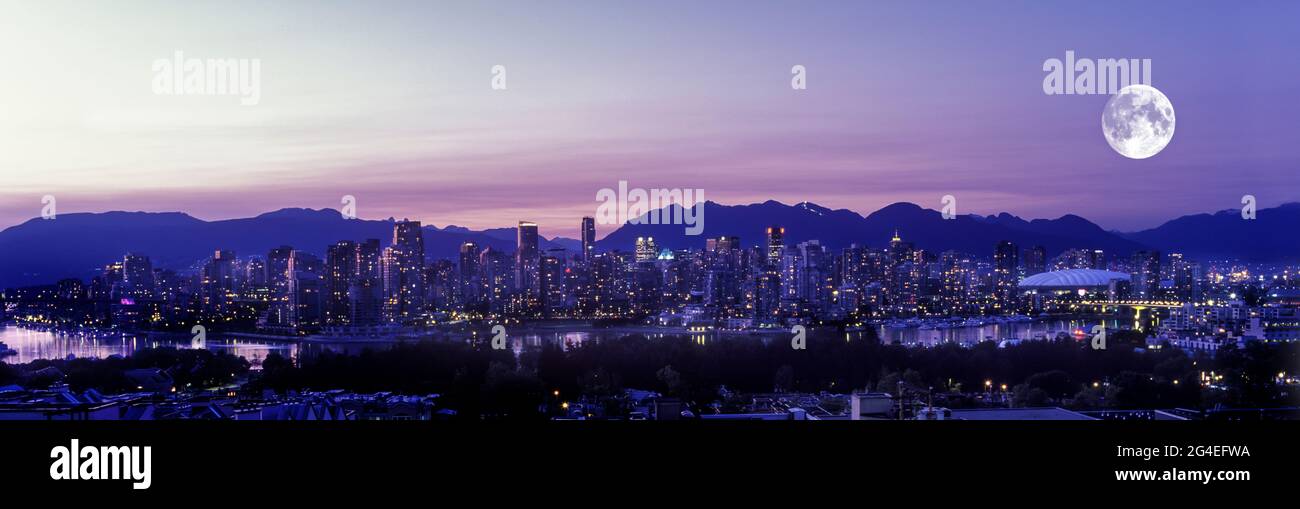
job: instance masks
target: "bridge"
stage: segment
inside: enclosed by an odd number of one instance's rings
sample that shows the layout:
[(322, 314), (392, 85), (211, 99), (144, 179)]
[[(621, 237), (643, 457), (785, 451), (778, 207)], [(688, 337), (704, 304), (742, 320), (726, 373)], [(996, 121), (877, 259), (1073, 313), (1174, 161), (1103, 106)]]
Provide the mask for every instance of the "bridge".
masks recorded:
[(1109, 307), (1127, 307), (1136, 309), (1159, 308), (1181, 308), (1185, 303), (1174, 301), (1142, 300), (1111, 300), (1107, 301), (1084, 301), (1076, 303), (1079, 305)]

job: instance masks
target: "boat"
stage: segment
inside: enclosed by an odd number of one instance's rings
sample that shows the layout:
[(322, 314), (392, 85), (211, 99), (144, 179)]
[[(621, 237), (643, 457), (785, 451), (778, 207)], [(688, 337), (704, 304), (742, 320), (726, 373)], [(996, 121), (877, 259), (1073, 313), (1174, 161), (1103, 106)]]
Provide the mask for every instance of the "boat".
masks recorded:
[(15, 350), (9, 348), (7, 344), (3, 342), (0, 342), (0, 358), (16, 355), (19, 353)]

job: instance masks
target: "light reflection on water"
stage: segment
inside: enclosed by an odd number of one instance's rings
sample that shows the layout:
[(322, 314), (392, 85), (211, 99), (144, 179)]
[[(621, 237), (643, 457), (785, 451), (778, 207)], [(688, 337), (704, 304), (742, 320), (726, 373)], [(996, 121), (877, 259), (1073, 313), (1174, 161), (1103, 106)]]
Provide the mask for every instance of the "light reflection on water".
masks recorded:
[[(103, 358), (115, 355), (129, 355), (139, 349), (162, 347), (191, 348), (189, 341), (160, 341), (123, 333), (75, 334), (27, 329), (4, 325), (0, 330), (0, 341), (18, 354), (7, 356), (2, 361), (12, 364), (25, 363), (40, 359), (93, 358)], [(245, 358), (257, 365), (273, 351), (286, 356), (297, 356), (298, 345), (290, 342), (282, 343), (264, 342), (230, 339), (209, 339), (206, 343), (206, 348), (213, 351), (226, 351)]]
[[(945, 343), (954, 343), (969, 345), (986, 340), (999, 341), (1005, 339), (1031, 340), (1036, 339), (1052, 339), (1059, 333), (1064, 332), (1075, 337), (1090, 335), (1093, 327), (1101, 323), (1099, 319), (1061, 319), (1026, 322), (996, 323), (978, 327), (957, 327), (945, 329), (894, 328), (881, 326), (877, 331), (884, 342), (898, 341), (903, 344), (914, 346), (932, 346)], [(1114, 319), (1105, 321), (1106, 329), (1117, 330), (1129, 324)]]
[[(64, 359), (70, 356), (102, 358), (114, 355), (129, 355), (139, 349), (168, 346), (180, 348), (191, 348), (189, 341), (158, 341), (121, 333), (107, 333), (91, 336), (25, 329), (11, 326), (0, 326), (0, 340), (18, 353), (2, 360), (9, 364), (24, 363), (39, 359)], [(881, 326), (876, 331), (885, 343), (896, 341), (909, 346), (932, 346), (945, 343), (971, 345), (985, 340), (1054, 338), (1059, 331), (1074, 335), (1089, 332), (1099, 321), (1095, 319), (1064, 319), (1017, 323), (991, 324), (979, 327), (957, 327), (945, 329), (893, 328)], [(220, 338), (214, 339), (210, 336), (204, 348), (215, 351), (225, 351), (245, 358), (256, 367), (273, 351), (291, 359), (301, 354), (310, 355), (327, 350), (344, 353), (359, 353), (365, 349), (380, 349), (392, 346), (397, 342), (323, 343), (277, 342), (258, 340)], [(536, 347), (544, 343), (557, 344), (567, 348), (591, 341), (598, 341), (636, 334), (652, 339), (686, 335), (699, 344), (731, 337), (785, 338), (783, 334), (745, 335), (720, 335), (712, 333), (645, 333), (614, 330), (594, 331), (558, 331), (530, 332), (513, 335), (510, 347), (518, 354), (526, 347)], [(865, 337), (866, 332), (848, 332), (845, 338), (851, 341)], [(1111, 320), (1106, 323), (1107, 328), (1117, 329), (1121, 327), (1120, 321)]]

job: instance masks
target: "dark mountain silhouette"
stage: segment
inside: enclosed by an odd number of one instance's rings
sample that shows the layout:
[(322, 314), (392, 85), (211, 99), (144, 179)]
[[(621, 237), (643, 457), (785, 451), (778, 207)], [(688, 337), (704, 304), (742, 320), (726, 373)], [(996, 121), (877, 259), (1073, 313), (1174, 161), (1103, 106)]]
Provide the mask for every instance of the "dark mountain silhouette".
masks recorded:
[[(939, 212), (908, 203), (896, 203), (864, 216), (848, 210), (833, 210), (808, 202), (790, 205), (769, 201), (755, 204), (729, 206), (706, 202), (703, 234), (688, 237), (683, 225), (623, 225), (597, 243), (598, 250), (632, 250), (638, 236), (654, 237), (660, 247), (701, 249), (707, 237), (738, 235), (744, 247), (762, 243), (769, 225), (784, 226), (787, 246), (814, 239), (833, 249), (855, 244), (882, 248), (897, 230), (903, 239), (933, 252), (953, 250), (989, 257), (998, 241), (1009, 240), (1023, 247), (1043, 245), (1051, 257), (1070, 247), (1101, 248), (1112, 256), (1125, 256), (1138, 249), (1152, 248), (1167, 252), (1181, 252), (1193, 258), (1237, 258), (1249, 261), (1293, 261), (1300, 253), (1300, 203), (1259, 210), (1255, 221), (1242, 220), (1238, 210), (1181, 217), (1149, 230), (1132, 233), (1109, 232), (1079, 216), (1026, 220), (1007, 213), (988, 216), (964, 215), (945, 221)], [(54, 220), (33, 219), (0, 232), (0, 288), (52, 283), (67, 277), (86, 279), (130, 251), (148, 255), (157, 268), (194, 269), (217, 249), (233, 250), (238, 257), (263, 256), (272, 248), (285, 244), (322, 256), (326, 246), (341, 240), (379, 239), (384, 246), (391, 241), (393, 220), (344, 220), (337, 211), (290, 208), (242, 219), (203, 221), (181, 213), (116, 212), (61, 214)], [(456, 258), (461, 243), (469, 241), (511, 253), (515, 248), (516, 228), (500, 228), (477, 231), (458, 226), (423, 228), (428, 258)], [(541, 248), (578, 249), (578, 240), (563, 238), (543, 240)]]
[(704, 213), (704, 232), (697, 236), (687, 236), (683, 225), (625, 225), (601, 240), (600, 249), (633, 249), (636, 237), (654, 237), (658, 246), (672, 248), (702, 248), (706, 238), (724, 235), (738, 235), (743, 246), (752, 246), (764, 242), (767, 226), (778, 225), (784, 227), (786, 244), (791, 245), (814, 239), (831, 248), (842, 248), (855, 244), (872, 247), (884, 247), (897, 230), (904, 240), (931, 251), (955, 250), (978, 255), (991, 255), (998, 240), (1009, 240), (1024, 247), (1043, 245), (1051, 256), (1073, 247), (1099, 248), (1116, 255), (1125, 255), (1143, 247), (1136, 242), (1106, 231), (1081, 217), (1070, 215), (1051, 220), (1038, 219), (1029, 221), (1007, 214), (992, 216), (960, 215), (950, 220), (943, 219), (940, 212), (922, 208), (912, 203), (894, 203), (864, 217), (849, 210), (833, 210), (810, 203), (786, 205), (773, 200), (761, 204), (729, 206), (706, 202)]
[(1167, 252), (1181, 252), (1193, 258), (1236, 258), (1244, 261), (1263, 262), (1294, 262), (1300, 254), (1300, 203), (1287, 203), (1271, 209), (1258, 209), (1254, 220), (1243, 220), (1240, 209), (1229, 209), (1210, 214), (1187, 215), (1167, 222), (1158, 227), (1125, 235), (1131, 239)]
[[(195, 268), (219, 249), (233, 250), (238, 257), (263, 256), (272, 248), (285, 244), (323, 257), (326, 246), (341, 240), (380, 239), (382, 246), (390, 244), (394, 220), (344, 220), (337, 210), (289, 208), (243, 219), (203, 221), (181, 213), (114, 212), (59, 214), (55, 220), (33, 219), (0, 232), (0, 288), (52, 283), (64, 278), (88, 279), (109, 263), (119, 260), (129, 251), (148, 255), (156, 267), (179, 269)], [(444, 229), (426, 226), (424, 232), (427, 256), (431, 259), (457, 257), (460, 245), (467, 241), (510, 252), (515, 250), (514, 228), (495, 229), (492, 234), (455, 227)], [(543, 239), (542, 248), (562, 247), (573, 242), (564, 238), (559, 245)]]

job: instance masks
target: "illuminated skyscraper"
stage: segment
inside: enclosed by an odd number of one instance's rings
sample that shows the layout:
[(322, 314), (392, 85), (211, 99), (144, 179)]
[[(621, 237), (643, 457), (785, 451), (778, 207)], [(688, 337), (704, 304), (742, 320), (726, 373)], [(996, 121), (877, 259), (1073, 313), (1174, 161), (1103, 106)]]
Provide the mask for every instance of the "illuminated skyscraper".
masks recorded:
[(136, 254), (127, 254), (123, 261), (123, 282), (125, 294), (139, 300), (155, 298), (155, 288), (153, 270), (151, 262), (147, 256)]
[(1025, 250), (1025, 255), (1023, 259), (1023, 266), (1024, 268), (1022, 276), (1029, 276), (1041, 273), (1046, 271), (1046, 248), (1042, 246), (1034, 246)]
[(515, 279), (516, 289), (530, 297), (537, 297), (540, 291), (538, 283), (538, 271), (540, 258), (539, 247), (538, 225), (532, 222), (519, 221), (517, 231), (516, 270)]
[(280, 325), (288, 324), (288, 295), (289, 261), (293, 251), (293, 247), (285, 245), (270, 250), (266, 258), (266, 266), (267, 282), (270, 287), (271, 303), (268, 313), (268, 322)]
[(265, 262), (259, 257), (252, 257), (245, 266), (244, 271), (245, 282), (249, 288), (256, 288), (265, 287), (268, 281)]
[(1159, 292), (1161, 268), (1160, 260), (1161, 256), (1158, 251), (1144, 251), (1136, 251), (1132, 256), (1132, 267), (1131, 278), (1132, 290), (1135, 295), (1143, 299), (1152, 299), (1157, 297)]
[(318, 257), (307, 252), (295, 249), (289, 258), (288, 279), (288, 316), (287, 324), (302, 330), (311, 330), (321, 326), (325, 284), (321, 275), (324, 270), (324, 265)]
[(1019, 249), (1015, 244), (1009, 241), (999, 241), (995, 249), (994, 258), (994, 275), (995, 297), (999, 305), (1005, 309), (1014, 307), (1018, 287)]
[(420, 221), (401, 221), (395, 223), (392, 243), (389, 247), (390, 252), (388, 281), (394, 286), (386, 289), (393, 306), (390, 318), (395, 321), (403, 322), (419, 317), (424, 309), (426, 291), (425, 286), (424, 241)]
[(351, 241), (341, 241), (328, 247), (325, 269), (324, 321), (326, 325), (347, 325), (351, 323), (352, 312), (350, 308), (350, 302), (349, 292), (356, 279), (358, 249), (356, 243)]
[(487, 304), (489, 312), (500, 313), (504, 311), (509, 300), (512, 290), (515, 286), (513, 277), (515, 273), (513, 262), (507, 253), (487, 247), (480, 253), (479, 264), (482, 275), (482, 294)]
[(724, 236), (714, 239), (706, 239), (706, 252), (712, 253), (729, 251), (731, 250), (740, 248), (740, 239), (736, 236)]
[(477, 244), (473, 242), (464, 242), (460, 248), (458, 264), (457, 299), (461, 305), (469, 305), (476, 304), (480, 299), (481, 288), (479, 259), (480, 255), (480, 250)]
[(212, 258), (205, 264), (202, 276), (202, 281), (204, 305), (210, 309), (222, 308), (227, 304), (235, 288), (235, 276), (234, 272), (235, 256), (233, 251), (217, 250)]
[(584, 262), (589, 261), (594, 251), (595, 235), (595, 220), (591, 217), (583, 217), (581, 224), (581, 258)]
[(565, 289), (565, 266), (563, 261), (565, 257), (563, 249), (549, 250), (546, 255), (541, 257), (539, 261), (539, 281), (542, 310), (545, 316), (550, 317), (556, 316), (562, 311), (567, 299)]
[(656, 244), (653, 237), (638, 237), (635, 245), (636, 261), (641, 262), (652, 261), (656, 259), (658, 252)]
[(1095, 249), (1090, 252), (1089, 258), (1090, 268), (1094, 269), (1103, 270), (1107, 268), (1106, 265), (1104, 251), (1100, 249)]
[(348, 291), (350, 317), (349, 323), (354, 326), (372, 326), (381, 322), (383, 303), (383, 293), (380, 240), (376, 239), (368, 239), (356, 245), (356, 266), (354, 279)]
[(767, 228), (766, 232), (767, 242), (767, 266), (776, 268), (781, 265), (784, 252), (784, 228), (779, 226), (772, 226)]

